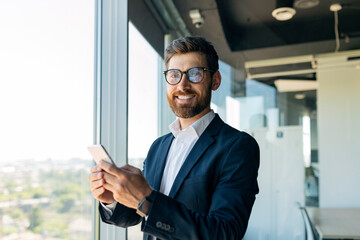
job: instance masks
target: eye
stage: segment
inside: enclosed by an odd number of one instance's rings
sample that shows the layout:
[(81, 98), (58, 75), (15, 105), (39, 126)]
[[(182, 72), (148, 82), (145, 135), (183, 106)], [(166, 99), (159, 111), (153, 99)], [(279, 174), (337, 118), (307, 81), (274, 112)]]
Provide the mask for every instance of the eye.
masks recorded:
[(180, 78), (180, 74), (181, 75), (179, 71), (169, 71), (167, 75), (168, 75), (169, 78), (173, 78), (177, 79)]
[(193, 69), (189, 69), (188, 73), (189, 77), (190, 80), (196, 82), (198, 82), (202, 80), (202, 77), (203, 73), (201, 68), (191, 68)]

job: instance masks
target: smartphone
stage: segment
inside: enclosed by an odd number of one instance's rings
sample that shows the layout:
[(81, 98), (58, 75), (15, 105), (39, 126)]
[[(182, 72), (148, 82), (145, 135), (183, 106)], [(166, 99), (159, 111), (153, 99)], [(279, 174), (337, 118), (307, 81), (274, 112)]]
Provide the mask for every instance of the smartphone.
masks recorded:
[(115, 164), (106, 150), (103, 146), (99, 144), (100, 145), (94, 145), (88, 146), (88, 150), (92, 156), (94, 160), (98, 165), (101, 159), (111, 164)]

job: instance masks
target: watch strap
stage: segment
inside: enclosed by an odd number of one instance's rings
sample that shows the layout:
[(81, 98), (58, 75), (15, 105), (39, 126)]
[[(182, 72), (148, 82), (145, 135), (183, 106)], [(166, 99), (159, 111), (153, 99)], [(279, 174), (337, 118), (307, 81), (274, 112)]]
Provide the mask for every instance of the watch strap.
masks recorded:
[(152, 191), (150, 195), (149, 196), (144, 198), (139, 204), (137, 208), (136, 213), (140, 215), (142, 217), (146, 217), (148, 214), (150, 210), (150, 209), (155, 197), (155, 191)]

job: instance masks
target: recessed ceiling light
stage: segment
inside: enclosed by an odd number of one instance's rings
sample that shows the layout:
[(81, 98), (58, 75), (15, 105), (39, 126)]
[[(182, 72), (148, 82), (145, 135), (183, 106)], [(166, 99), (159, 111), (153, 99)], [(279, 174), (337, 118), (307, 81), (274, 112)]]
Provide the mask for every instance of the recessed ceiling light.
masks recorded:
[(276, 20), (281, 21), (286, 21), (292, 18), (296, 13), (295, 9), (288, 7), (281, 7), (283, 8), (278, 8), (272, 11), (272, 15)]
[(295, 9), (293, 7), (293, 0), (276, 0), (276, 8), (272, 11), (272, 15), (276, 20), (281, 21), (285, 21), (291, 19), (296, 13)]
[(298, 100), (302, 100), (305, 99), (306, 95), (303, 93), (297, 93), (299, 94), (295, 94), (294, 97), (294, 98)]

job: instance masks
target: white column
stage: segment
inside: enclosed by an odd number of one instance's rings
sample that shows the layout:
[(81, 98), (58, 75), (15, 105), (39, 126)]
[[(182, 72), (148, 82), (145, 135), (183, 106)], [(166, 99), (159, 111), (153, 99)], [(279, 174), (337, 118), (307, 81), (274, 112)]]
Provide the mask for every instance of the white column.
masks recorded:
[(319, 156), (319, 188), (320, 192), (319, 196), (319, 200), (320, 207), (360, 207), (360, 160), (359, 162), (360, 151), (360, 70), (356, 68), (356, 63), (352, 64), (347, 60), (347, 56), (332, 57), (318, 57), (319, 68), (317, 72), (317, 77), (319, 82), (318, 99), (318, 134)]

